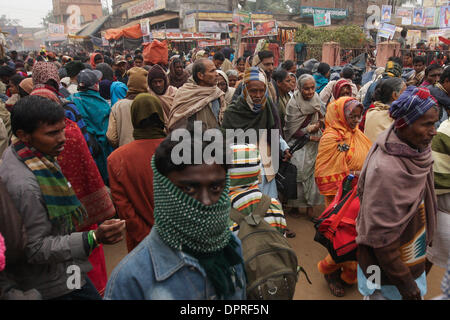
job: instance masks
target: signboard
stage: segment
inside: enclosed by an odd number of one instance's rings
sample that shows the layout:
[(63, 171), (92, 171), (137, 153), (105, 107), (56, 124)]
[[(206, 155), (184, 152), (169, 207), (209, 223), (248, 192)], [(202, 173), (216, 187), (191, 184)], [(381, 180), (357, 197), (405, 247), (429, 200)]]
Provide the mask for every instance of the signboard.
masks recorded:
[(331, 20), (330, 13), (328, 12), (324, 14), (315, 14), (313, 15), (314, 25), (316, 27), (324, 26), (328, 26), (331, 25)]
[(168, 39), (172, 40), (183, 39), (189, 40), (190, 39), (220, 39), (220, 34), (203, 33), (181, 32), (173, 32), (157, 31), (153, 31), (152, 33), (151, 31), (151, 36), (155, 39)]
[(130, 19), (149, 13), (159, 10), (165, 9), (166, 5), (165, 0), (144, 0), (135, 5), (128, 8), (128, 19)]
[(437, 30), (427, 30), (427, 32), (426, 36), (431, 50), (434, 50), (436, 47), (440, 42), (439, 37), (446, 37), (446, 38), (450, 37), (450, 29), (439, 29)]
[(383, 5), (382, 8), (382, 12), (381, 21), (382, 23), (386, 22), (390, 22), (391, 20), (392, 10), (392, 6), (390, 5)]
[(348, 17), (348, 11), (347, 9), (339, 8), (327, 8), (309, 7), (301, 6), (300, 9), (300, 16), (303, 17), (313, 17), (314, 14), (324, 14), (328, 12), (330, 13), (330, 17), (333, 19), (344, 19)]
[(199, 21), (199, 32), (204, 32), (223, 33), (227, 33), (229, 32), (228, 27), (228, 22), (205, 21), (204, 21)]
[(436, 6), (445, 6), (450, 5), (449, 1), (447, 0), (436, 0)]
[(422, 40), (421, 31), (422, 30), (408, 30), (407, 35), (407, 45), (410, 45), (412, 49), (413, 48), (416, 48), (417, 43), (418, 43)]
[(450, 28), (450, 6), (444, 6), (440, 8), (440, 20), (439, 27), (443, 29)]
[(436, 3), (436, 1), (434, 0), (423, 0), (423, 6), (426, 7), (434, 7)]
[(252, 32), (250, 32), (251, 37), (252, 36), (263, 36), (276, 35), (278, 34), (276, 21), (275, 23), (274, 19), (273, 21), (262, 22), (254, 21), (252, 22), (253, 28)]
[(423, 23), (424, 26), (434, 26), (435, 24), (436, 8), (434, 7), (427, 7), (429, 8), (424, 8)]
[(102, 46), (109, 46), (109, 42), (105, 37), (105, 31), (103, 31), (101, 32)]
[(195, 28), (195, 14), (191, 14), (186, 16), (185, 17), (183, 20), (185, 30), (186, 29), (190, 29)]
[(250, 24), (251, 22), (251, 12), (242, 11), (236, 10), (233, 11), (232, 22), (235, 24)]
[(48, 33), (51, 34), (64, 34), (64, 25), (62, 24), (57, 24), (49, 23), (48, 26)]
[(378, 32), (378, 36), (383, 38), (392, 39), (393, 39), (394, 35), (395, 35), (396, 27), (397, 26), (393, 25), (387, 23), (383, 23), (381, 27)]
[(404, 8), (398, 7), (396, 10), (396, 17), (401, 19), (401, 24), (404, 25), (411, 25), (412, 23), (413, 8)]
[(141, 22), (140, 23), (141, 31), (143, 35), (144, 36), (148, 36), (150, 33), (150, 28), (149, 19), (143, 19), (139, 21)]
[(225, 39), (221, 40), (202, 40), (198, 41), (198, 45), (200, 48), (204, 48), (210, 46), (229, 46), (230, 44), (230, 39)]
[(412, 24), (416, 26), (422, 26), (423, 24), (423, 8), (414, 8), (413, 19)]

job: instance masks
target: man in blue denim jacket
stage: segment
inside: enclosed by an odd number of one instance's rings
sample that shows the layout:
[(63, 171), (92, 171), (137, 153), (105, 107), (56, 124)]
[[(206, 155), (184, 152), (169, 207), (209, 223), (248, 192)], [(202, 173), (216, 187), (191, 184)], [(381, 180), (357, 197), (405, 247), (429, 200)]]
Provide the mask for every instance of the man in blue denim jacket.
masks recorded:
[[(169, 136), (159, 146), (151, 162), (154, 174), (155, 225), (148, 236), (131, 252), (126, 256), (114, 270), (108, 282), (104, 298), (108, 300), (142, 299), (173, 300), (202, 300), (225, 299), (230, 300), (245, 299), (246, 283), (241, 244), (238, 238), (233, 235), (228, 227), (230, 207), (229, 188), (229, 179), (225, 165), (203, 161), (196, 165), (186, 164), (174, 165), (172, 151), (178, 143)], [(191, 138), (190, 151), (203, 152), (207, 144), (203, 142)], [(190, 152), (190, 160), (194, 160), (194, 152)]]

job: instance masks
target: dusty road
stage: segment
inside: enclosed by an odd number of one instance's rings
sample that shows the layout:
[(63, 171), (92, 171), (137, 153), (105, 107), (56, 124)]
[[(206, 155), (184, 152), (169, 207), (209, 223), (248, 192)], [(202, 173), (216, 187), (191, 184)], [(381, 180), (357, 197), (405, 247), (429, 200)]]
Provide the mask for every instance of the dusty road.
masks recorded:
[[(346, 288), (346, 295), (341, 298), (336, 297), (331, 294), (324, 278), (317, 270), (317, 263), (327, 255), (327, 250), (321, 245), (313, 240), (315, 233), (314, 224), (305, 216), (294, 218), (287, 215), (288, 228), (297, 233), (296, 237), (289, 240), (297, 254), (299, 263), (306, 271), (312, 283), (311, 286), (307, 281), (305, 275), (301, 273), (298, 281), (294, 298), (296, 300), (361, 300), (362, 296), (357, 289), (356, 285), (351, 288)], [(113, 269), (127, 253), (125, 241), (113, 246), (104, 246), (107, 270), (109, 276)], [(427, 278), (428, 286), (428, 292), (424, 299), (430, 299), (441, 294), (440, 286), (445, 270), (441, 268), (434, 266)], [(315, 208), (315, 215), (318, 216), (323, 208)]]

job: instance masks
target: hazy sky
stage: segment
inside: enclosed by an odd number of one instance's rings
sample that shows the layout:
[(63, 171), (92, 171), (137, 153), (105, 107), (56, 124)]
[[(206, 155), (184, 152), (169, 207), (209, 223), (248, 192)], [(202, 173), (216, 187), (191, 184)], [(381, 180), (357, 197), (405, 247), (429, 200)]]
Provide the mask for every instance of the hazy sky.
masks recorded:
[(52, 10), (52, 0), (0, 0), (0, 15), (5, 14), (8, 18), (13, 19), (19, 19), (22, 26), (27, 27), (41, 27), (42, 18), (46, 16), (49, 11)]
[[(43, 19), (52, 8), (52, 0), (0, 0), (0, 15), (5, 14), (8, 18), (13, 19), (19, 19), (22, 26), (27, 27), (42, 27), (41, 23)], [(110, 8), (112, 0), (103, 0), (102, 3), (107, 4)]]

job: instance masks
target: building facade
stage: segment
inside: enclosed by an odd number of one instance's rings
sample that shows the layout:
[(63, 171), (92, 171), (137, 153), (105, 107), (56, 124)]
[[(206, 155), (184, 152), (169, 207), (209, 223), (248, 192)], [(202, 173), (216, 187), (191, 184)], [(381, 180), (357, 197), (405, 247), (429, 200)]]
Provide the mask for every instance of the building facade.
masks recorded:
[(80, 27), (103, 16), (102, 5), (101, 0), (53, 0), (53, 14), (55, 23), (65, 25), (65, 32), (68, 33), (72, 32), (77, 29), (80, 29)]

